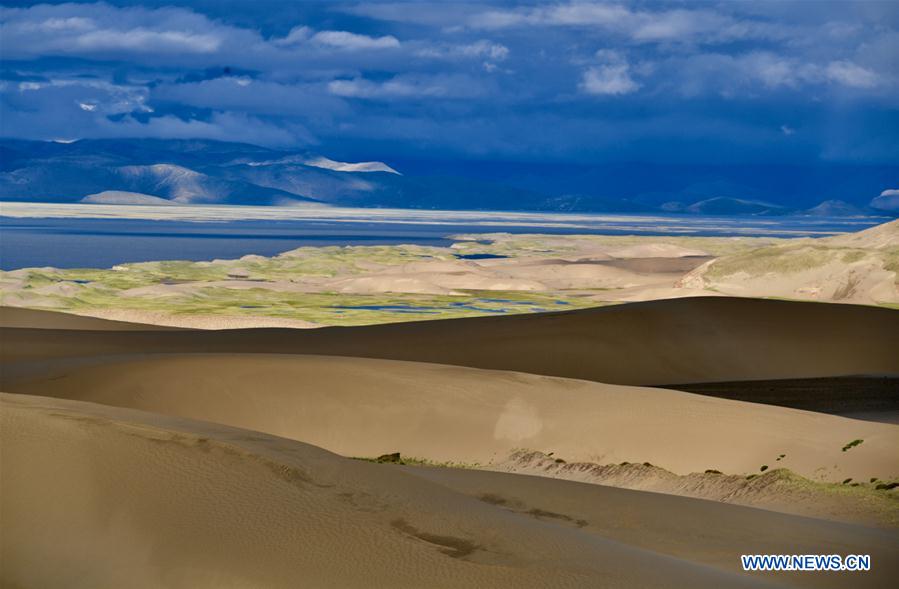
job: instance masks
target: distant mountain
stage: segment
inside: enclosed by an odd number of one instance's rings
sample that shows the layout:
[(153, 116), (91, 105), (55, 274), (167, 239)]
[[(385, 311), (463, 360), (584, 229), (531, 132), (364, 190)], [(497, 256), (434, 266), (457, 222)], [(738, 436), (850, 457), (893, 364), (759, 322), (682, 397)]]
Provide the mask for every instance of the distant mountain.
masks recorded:
[(121, 193), (132, 193), (182, 204), (295, 205), (416, 208), (538, 210), (547, 208), (546, 196), (531, 191), (464, 178), (419, 177), (407, 178), (385, 163), (373, 161), (355, 163), (338, 161), (306, 152), (285, 152), (245, 144), (194, 140), (84, 140), (68, 143), (3, 140), (0, 144), (0, 200), (43, 202), (136, 202), (135, 197), (123, 197)]
[(71, 143), (3, 141), (3, 165), (0, 174), (0, 199), (42, 202), (78, 202), (91, 195), (110, 191), (137, 193), (184, 204), (235, 204), (280, 205), (318, 202), (306, 196), (225, 177), (220, 172), (220, 167), (225, 165), (239, 153), (246, 157), (264, 153), (263, 148), (239, 144), (227, 144), (209, 141), (115, 140), (85, 140)]
[[(449, 162), (415, 160), (350, 162), (302, 150), (277, 150), (241, 143), (198, 140), (126, 139), (82, 140), (67, 143), (0, 139), (0, 200), (54, 202), (159, 203), (159, 199), (178, 204), (336, 206), (433, 209), (633, 213), (656, 211), (712, 215), (783, 215), (807, 209), (805, 214), (839, 216), (867, 210), (872, 194), (879, 194), (899, 176), (895, 167), (821, 167), (669, 165), (629, 163), (588, 165), (551, 163)], [(833, 191), (858, 195), (844, 204), (813, 205)], [(877, 197), (882, 210), (893, 206), (889, 196)]]
[(869, 206), (880, 212), (885, 213), (899, 214), (899, 189), (886, 189), (878, 196), (871, 200)]
[(341, 162), (322, 157), (317, 157), (304, 161), (304, 165), (343, 172), (385, 172), (398, 174), (400, 173), (382, 162), (365, 162), (351, 163)]
[(140, 193), (121, 191), (105, 191), (100, 193), (89, 195), (81, 199), (80, 203), (93, 204), (132, 205), (162, 205), (172, 206), (178, 204), (174, 201), (158, 197)]
[(803, 215), (814, 216), (832, 217), (863, 216), (871, 213), (866, 211), (859, 207), (854, 206), (842, 200), (831, 199), (823, 202), (816, 206), (802, 212)]
[(684, 212), (695, 214), (712, 215), (784, 215), (792, 212), (789, 208), (761, 201), (749, 200), (725, 197), (716, 197), (696, 202), (684, 208)]

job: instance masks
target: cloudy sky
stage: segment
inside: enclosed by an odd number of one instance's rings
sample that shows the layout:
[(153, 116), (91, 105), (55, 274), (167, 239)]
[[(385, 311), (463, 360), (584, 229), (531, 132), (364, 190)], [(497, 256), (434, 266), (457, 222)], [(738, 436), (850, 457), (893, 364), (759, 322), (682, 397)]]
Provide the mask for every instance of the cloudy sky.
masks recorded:
[(895, 163), (899, 158), (899, 2), (538, 2), (230, 2), (223, 0), (41, 4), (5, 1), (0, 13), (2, 136), (62, 140), (86, 137), (200, 137), (304, 148), (342, 157), (383, 159), (427, 155), (448, 159), (525, 161), (786, 162)]

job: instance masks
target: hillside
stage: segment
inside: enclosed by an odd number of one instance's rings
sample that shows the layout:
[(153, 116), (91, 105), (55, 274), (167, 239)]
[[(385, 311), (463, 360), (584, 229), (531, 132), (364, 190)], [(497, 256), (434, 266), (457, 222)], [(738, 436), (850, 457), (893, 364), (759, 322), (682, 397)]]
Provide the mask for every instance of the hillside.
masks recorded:
[[(525, 190), (471, 179), (427, 177), (407, 178), (383, 162), (341, 162), (305, 151), (286, 152), (244, 144), (199, 140), (84, 140), (66, 143), (1, 140), (0, 200), (43, 202), (111, 202), (117, 204), (146, 204), (146, 197), (154, 197), (182, 204), (285, 205), (325, 205), (371, 207), (470, 209), (484, 208), (515, 209), (541, 209), (544, 196)], [(127, 192), (147, 195), (138, 202), (133, 198), (90, 197), (109, 192)]]
[(724, 256), (708, 262), (690, 273), (678, 282), (678, 286), (689, 289), (703, 289), (736, 296), (759, 296), (861, 303), (899, 304), (899, 221), (893, 221), (860, 232), (825, 238), (792, 240)]

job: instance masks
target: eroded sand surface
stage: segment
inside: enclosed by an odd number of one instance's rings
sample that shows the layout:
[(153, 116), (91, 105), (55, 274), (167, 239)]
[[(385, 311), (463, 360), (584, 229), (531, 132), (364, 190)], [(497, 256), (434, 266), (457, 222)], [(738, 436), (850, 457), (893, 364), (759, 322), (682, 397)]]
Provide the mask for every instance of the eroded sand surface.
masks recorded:
[[(61, 361), (7, 372), (2, 390), (81, 400), (215, 422), (307, 442), (345, 456), (378, 456), (396, 451), (433, 462), (542, 475), (769, 507), (776, 510), (874, 524), (899, 525), (899, 506), (891, 494), (875, 491), (872, 484), (847, 493), (839, 487), (812, 484), (802, 479), (835, 484), (845, 481), (891, 480), (899, 475), (899, 427), (767, 405), (739, 402), (662, 389), (612, 385), (567, 379), (410, 362), (317, 356), (187, 354), (183, 355), (115, 357), (98, 361)], [(842, 447), (858, 438), (864, 442), (846, 451)]]
[[(853, 586), (884, 586), (896, 573), (897, 539), (895, 533), (707, 502), (557, 481), (511, 480), (500, 474), (472, 476), (460, 470), (415, 471), (345, 459), (307, 444), (224, 426), (77, 402), (5, 394), (0, 397), (5, 468), (14, 469), (16, 477), (3, 477), (3, 582), (9, 586), (128, 587), (295, 587), (298, 583), (326, 587), (596, 587), (720, 587), (797, 586), (833, 586), (843, 575), (772, 575), (755, 577), (735, 571), (736, 557), (750, 542), (754, 550), (776, 552), (830, 550), (872, 554), (875, 572), (853, 577)], [(689, 535), (690, 544), (671, 540)]]

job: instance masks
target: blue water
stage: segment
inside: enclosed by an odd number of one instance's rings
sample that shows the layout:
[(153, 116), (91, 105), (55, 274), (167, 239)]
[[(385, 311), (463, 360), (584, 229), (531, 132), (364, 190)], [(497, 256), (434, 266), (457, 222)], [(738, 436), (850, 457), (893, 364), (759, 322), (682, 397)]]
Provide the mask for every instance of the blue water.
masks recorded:
[(508, 256), (496, 254), (483, 253), (481, 254), (456, 254), (455, 258), (469, 260), (494, 259), (499, 259), (508, 258)]
[(445, 230), (435, 231), (431, 228), (417, 229), (413, 227), (387, 228), (365, 223), (329, 223), (278, 221), (238, 221), (217, 223), (123, 219), (41, 219), (0, 217), (0, 269), (49, 266), (64, 268), (89, 267), (107, 268), (120, 263), (165, 260), (194, 260), (231, 259), (250, 254), (270, 256), (304, 246), (418, 244), (422, 245), (445, 246), (453, 242), (445, 238)]
[(365, 310), (388, 311), (402, 313), (415, 313), (432, 314), (437, 313), (441, 310), (434, 307), (429, 307), (409, 305), (357, 305), (353, 306), (334, 306), (330, 308), (345, 310)]
[[(403, 313), (420, 313), (424, 314), (437, 313), (446, 309), (442, 307), (436, 307), (409, 305), (384, 304), (382, 305), (356, 305), (348, 306), (344, 305), (334, 306), (331, 308), (343, 310), (368, 310), (387, 311)], [(513, 301), (505, 299), (496, 299), (482, 298), (469, 302), (451, 302), (446, 305), (450, 308), (456, 308), (463, 309), (485, 313), (494, 313), (498, 314), (507, 313), (507, 309), (486, 308), (478, 306), (478, 303), (507, 303), (534, 306), (538, 304), (530, 301)], [(555, 304), (560, 305), (566, 305), (570, 303), (562, 301), (556, 301)]]
[[(577, 218), (577, 225), (559, 227), (558, 218), (544, 226), (529, 219), (524, 222), (513, 216), (494, 222), (464, 223), (449, 215), (447, 224), (418, 223), (416, 218), (404, 223), (371, 220), (335, 221), (321, 220), (247, 220), (212, 222), (107, 218), (24, 218), (0, 217), (0, 268), (8, 270), (26, 267), (52, 266), (61, 268), (88, 267), (107, 268), (119, 263), (161, 260), (204, 260), (237, 258), (249, 254), (270, 256), (302, 246), (411, 244), (445, 246), (453, 242), (446, 237), (454, 234), (495, 232), (573, 234), (629, 234), (664, 235), (673, 233), (669, 226), (676, 225), (680, 235), (731, 235), (784, 236), (783, 231), (791, 231), (794, 236), (815, 235), (822, 231), (857, 231), (884, 221), (880, 219), (821, 219), (794, 217), (772, 218), (725, 218), (669, 216), (653, 216), (654, 222), (648, 224), (645, 217), (617, 215), (613, 217)], [(475, 260), (486, 256), (463, 256)]]
[[(347, 306), (343, 305), (330, 307), (335, 309), (348, 310), (374, 310), (407, 313), (436, 313), (446, 309), (442, 307), (435, 307), (398, 304), (385, 304), (381, 305), (357, 305)], [(530, 301), (515, 301), (507, 299), (479, 298), (469, 302), (450, 302), (447, 306), (451, 308), (458, 308), (486, 313), (508, 313), (507, 309), (486, 308), (478, 306), (479, 303), (501, 303), (523, 305), (535, 307), (534, 310), (545, 310), (536, 307), (538, 303)], [(553, 303), (559, 305), (570, 305), (565, 301), (558, 300)]]

